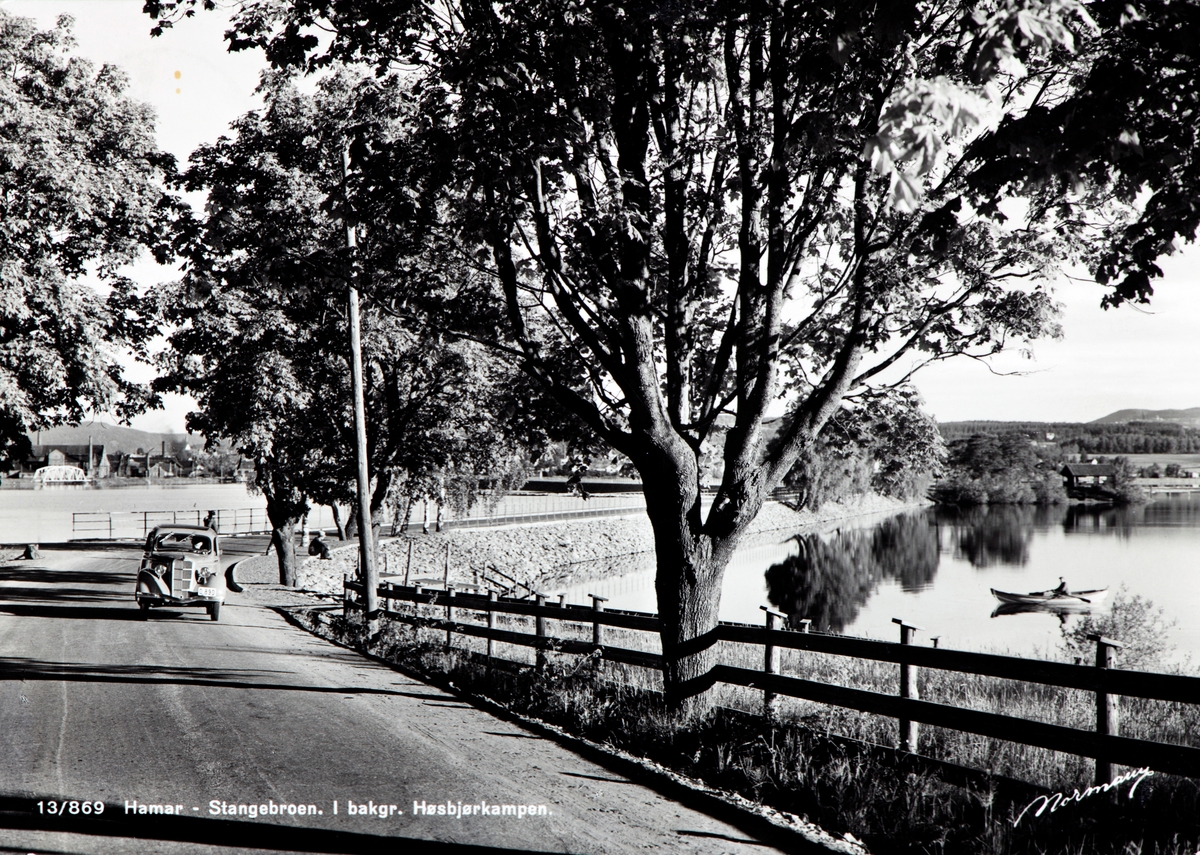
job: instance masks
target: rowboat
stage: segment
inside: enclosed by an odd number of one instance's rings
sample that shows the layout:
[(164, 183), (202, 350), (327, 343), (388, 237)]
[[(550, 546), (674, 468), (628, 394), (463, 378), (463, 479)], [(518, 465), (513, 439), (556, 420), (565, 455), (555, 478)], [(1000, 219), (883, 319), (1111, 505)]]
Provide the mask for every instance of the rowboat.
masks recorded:
[(992, 594), (1004, 604), (1062, 607), (1068, 607), (1074, 605), (1081, 605), (1096, 604), (1107, 596), (1108, 588), (1061, 593), (1055, 590), (1038, 591), (1027, 594), (1018, 594), (991, 589)]

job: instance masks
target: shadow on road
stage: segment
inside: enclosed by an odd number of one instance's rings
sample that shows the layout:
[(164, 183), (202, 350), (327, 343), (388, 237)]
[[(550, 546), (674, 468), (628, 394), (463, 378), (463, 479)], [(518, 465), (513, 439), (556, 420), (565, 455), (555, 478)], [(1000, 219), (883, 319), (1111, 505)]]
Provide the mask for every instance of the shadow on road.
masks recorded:
[(56, 587), (52, 590), (44, 588), (26, 588), (0, 587), (0, 601), (25, 601), (45, 603), (48, 599), (58, 602), (108, 602), (119, 601), (132, 602), (132, 597), (128, 591), (102, 591), (84, 588)]
[[(63, 584), (86, 585), (114, 585), (125, 586), (131, 584), (135, 577), (135, 566), (127, 572), (117, 572), (82, 570), (59, 570), (40, 565), (9, 565), (0, 570), (0, 581), (30, 582), (51, 584), (55, 586), (53, 594), (57, 596), (58, 586)], [(5, 592), (9, 589), (0, 589)]]
[[(0, 614), (7, 614), (22, 617), (33, 617), (76, 620), (121, 621), (133, 621), (144, 622), (145, 619), (130, 597), (114, 597), (113, 600), (124, 599), (130, 603), (130, 608), (119, 608), (95, 606), (53, 606), (42, 604), (0, 604)], [(45, 600), (44, 591), (40, 599)]]
[(330, 694), (361, 695), (406, 696), (406, 692), (383, 689), (356, 687), (299, 685), (263, 682), (254, 678), (261, 676), (287, 673), (278, 671), (244, 670), (226, 670), (210, 668), (175, 668), (159, 665), (110, 665), (74, 664), (4, 656), (0, 661), (0, 681), (23, 680), (159, 685), (202, 686), (241, 689), (291, 691)]
[(96, 816), (57, 817), (39, 814), (36, 802), (56, 800), (60, 797), (21, 797), (0, 796), (0, 828), (58, 832), (109, 837), (182, 842), (204, 845), (255, 848), (267, 850), (324, 853), (373, 853), (407, 851), (466, 854), (506, 851), (495, 847), (448, 843), (417, 838), (382, 835), (251, 821), (183, 816), (126, 816), (122, 804), (106, 804), (103, 814)]

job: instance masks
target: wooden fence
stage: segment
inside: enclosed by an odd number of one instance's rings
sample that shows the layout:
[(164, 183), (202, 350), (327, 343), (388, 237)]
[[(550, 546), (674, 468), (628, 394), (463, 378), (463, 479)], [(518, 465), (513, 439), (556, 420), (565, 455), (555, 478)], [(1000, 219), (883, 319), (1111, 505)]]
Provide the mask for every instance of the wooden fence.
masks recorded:
[[(888, 642), (777, 628), (784, 615), (764, 607), (766, 626), (721, 622), (706, 640), (708, 647), (722, 641), (763, 647), (763, 670), (723, 665), (714, 666), (701, 689), (722, 683), (763, 691), (765, 716), (773, 717), (778, 696), (793, 697), (898, 719), (900, 747), (913, 752), (917, 743), (917, 722), (1096, 759), (1096, 783), (1110, 783), (1112, 763), (1200, 779), (1200, 748), (1119, 736), (1114, 696), (1122, 696), (1200, 704), (1200, 678), (1108, 668), (1108, 651), (1120, 643), (1096, 635), (1096, 665), (1090, 666), (912, 645), (913, 626), (899, 620), (902, 643)], [(534, 602), (486, 593), (383, 584), (377, 589), (385, 618), (445, 631), (448, 646), (454, 634), (486, 639), (489, 659), (497, 642), (534, 648), (541, 666), (548, 651), (600, 655), (604, 660), (662, 670), (662, 654), (611, 646), (604, 641), (604, 627), (659, 633), (659, 619), (655, 614), (605, 609), (603, 597), (592, 596), (592, 605), (546, 604), (546, 595), (536, 595)], [(920, 700), (917, 696), (917, 668), (929, 668), (1089, 691), (1096, 699), (1096, 730), (1090, 731)], [(782, 648), (894, 663), (900, 667), (900, 695), (831, 685), (779, 674), (778, 653)], [(592, 624), (591, 640), (558, 638), (546, 631), (548, 620)], [(518, 615), (535, 618), (535, 633), (496, 629), (496, 614)], [(442, 619), (398, 612), (392, 604), (401, 602), (442, 607)], [(346, 609), (359, 609), (364, 585), (347, 577), (343, 583)], [(455, 620), (456, 609), (486, 613), (487, 626)]]

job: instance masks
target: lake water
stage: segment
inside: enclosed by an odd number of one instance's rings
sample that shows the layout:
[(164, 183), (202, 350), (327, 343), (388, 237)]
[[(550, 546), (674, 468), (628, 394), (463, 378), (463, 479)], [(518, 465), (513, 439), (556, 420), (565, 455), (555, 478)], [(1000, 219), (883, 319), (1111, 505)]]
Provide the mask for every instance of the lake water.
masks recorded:
[[(1167, 497), (1144, 506), (1119, 509), (1099, 506), (1041, 507), (999, 506), (958, 510), (934, 508), (885, 517), (858, 518), (831, 532), (787, 537), (739, 550), (725, 575), (721, 611), (723, 620), (763, 623), (762, 604), (813, 621), (814, 628), (895, 641), (900, 635), (891, 618), (901, 618), (925, 628), (917, 637), (921, 644), (938, 635), (942, 647), (1032, 655), (1058, 647), (1063, 619), (1047, 612), (992, 616), (998, 604), (990, 588), (1022, 593), (1054, 587), (1062, 575), (1072, 590), (1110, 588), (1109, 601), (1123, 583), (1130, 593), (1148, 599), (1179, 624), (1170, 633), (1178, 659), (1188, 655), (1200, 663), (1200, 494)], [(567, 589), (569, 602), (586, 602), (587, 592), (610, 597), (609, 607), (656, 611), (652, 555), (623, 560), (610, 577)], [(1067, 615), (1068, 628), (1079, 616)]]
[[(59, 542), (78, 537), (107, 537), (107, 530), (87, 534), (74, 531), (73, 514), (111, 513), (117, 525), (114, 536), (138, 536), (142, 524), (136, 513), (174, 511), (204, 515), (209, 510), (255, 512), (259, 519), (267, 506), (263, 495), (251, 495), (244, 484), (209, 484), (184, 481), (177, 485), (152, 484), (114, 487), (100, 486), (55, 486), (34, 488), (31, 481), (6, 480), (0, 489), (0, 543)], [(315, 527), (333, 528), (332, 516), (328, 508), (319, 508), (310, 517), (310, 523)], [(181, 516), (179, 522), (198, 522)]]
[[(899, 638), (891, 618), (902, 618), (925, 628), (918, 641), (939, 635), (942, 646), (970, 650), (994, 650), (1029, 656), (1056, 647), (1061, 635), (1060, 617), (1046, 612), (992, 616), (997, 604), (989, 588), (1020, 592), (1052, 588), (1063, 575), (1073, 590), (1110, 587), (1109, 600), (1122, 583), (1134, 594), (1147, 598), (1179, 624), (1170, 633), (1179, 655), (1200, 656), (1200, 493), (1161, 499), (1145, 506), (1120, 509), (1096, 506), (1042, 507), (999, 506), (961, 510), (938, 509), (856, 518), (829, 532), (771, 539), (739, 550), (727, 571), (723, 588), (721, 619), (762, 623), (761, 604), (813, 620), (814, 628), (889, 640)], [(57, 487), (33, 490), (7, 481), (0, 490), (0, 543), (52, 542), (72, 539), (72, 513), (110, 511), (116, 515), (147, 511), (263, 510), (266, 501), (238, 484), (153, 485), (115, 488)], [(598, 580), (563, 588), (571, 602), (586, 603), (588, 592), (609, 597), (609, 607), (656, 612), (653, 554), (645, 554), (582, 570)], [(334, 528), (327, 508), (320, 508), (309, 522), (313, 527)]]

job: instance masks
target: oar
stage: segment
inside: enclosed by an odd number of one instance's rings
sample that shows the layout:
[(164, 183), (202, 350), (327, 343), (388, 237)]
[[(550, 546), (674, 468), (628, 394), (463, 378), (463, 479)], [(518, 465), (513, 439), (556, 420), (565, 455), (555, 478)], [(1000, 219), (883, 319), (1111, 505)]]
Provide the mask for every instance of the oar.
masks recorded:
[(1081, 596), (1074, 594), (1067, 593), (1055, 592), (1055, 598), (1059, 597), (1072, 598), (1080, 600), (1086, 603), (1091, 604), (1091, 600)]

